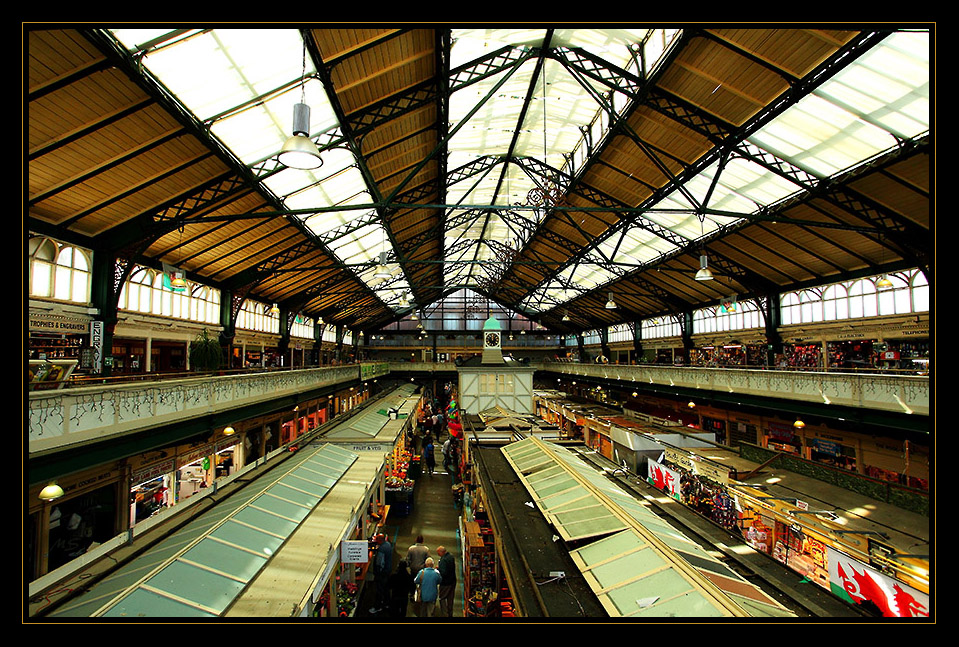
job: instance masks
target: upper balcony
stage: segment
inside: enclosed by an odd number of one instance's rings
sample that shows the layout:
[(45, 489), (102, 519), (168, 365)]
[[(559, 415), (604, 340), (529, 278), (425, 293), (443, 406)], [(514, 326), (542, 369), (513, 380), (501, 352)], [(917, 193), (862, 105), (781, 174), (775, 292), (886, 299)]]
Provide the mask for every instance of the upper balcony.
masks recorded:
[(71, 446), (104, 440), (221, 411), (236, 409), (314, 390), (348, 384), (389, 374), (388, 364), (363, 363), (339, 366), (214, 376), (205, 376), (130, 382), (30, 392), (27, 413), (30, 456), (67, 449)]
[(558, 362), (548, 362), (541, 367), (553, 372), (590, 379), (657, 385), (680, 389), (758, 397), (773, 397), (807, 403), (869, 409), (884, 412), (928, 416), (930, 412), (930, 383), (928, 375), (896, 373), (841, 371), (812, 371), (738, 368), (716, 368), (658, 365), (604, 365)]
[[(268, 372), (145, 381), (31, 392), (28, 401), (28, 435), (30, 456), (38, 455), (214, 413), (239, 408), (313, 390), (384, 376), (392, 373), (428, 376), (456, 371), (455, 363), (386, 362)], [(603, 365), (557, 362), (533, 363), (530, 368), (594, 380), (655, 385), (671, 389), (787, 399), (805, 403), (869, 409), (874, 411), (928, 416), (930, 412), (930, 382), (928, 376), (896, 374), (695, 367), (655, 365)]]

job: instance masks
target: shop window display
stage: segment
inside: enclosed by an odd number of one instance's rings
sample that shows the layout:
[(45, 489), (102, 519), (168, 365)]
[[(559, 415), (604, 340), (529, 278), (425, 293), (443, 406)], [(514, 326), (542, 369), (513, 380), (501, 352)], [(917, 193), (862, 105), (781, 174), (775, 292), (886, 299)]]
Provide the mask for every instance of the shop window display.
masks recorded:
[(47, 570), (51, 571), (79, 557), (97, 545), (116, 536), (116, 485), (111, 485), (83, 495), (58, 503), (52, 507), (50, 512), (49, 551)]

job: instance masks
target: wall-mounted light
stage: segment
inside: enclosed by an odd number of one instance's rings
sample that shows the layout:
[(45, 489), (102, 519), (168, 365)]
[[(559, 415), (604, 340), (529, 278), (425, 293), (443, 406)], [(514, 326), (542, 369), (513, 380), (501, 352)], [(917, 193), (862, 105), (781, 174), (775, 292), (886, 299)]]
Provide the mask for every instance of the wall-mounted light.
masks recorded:
[(52, 482), (42, 489), (39, 494), (39, 499), (50, 502), (61, 498), (64, 494), (63, 490), (56, 482)]

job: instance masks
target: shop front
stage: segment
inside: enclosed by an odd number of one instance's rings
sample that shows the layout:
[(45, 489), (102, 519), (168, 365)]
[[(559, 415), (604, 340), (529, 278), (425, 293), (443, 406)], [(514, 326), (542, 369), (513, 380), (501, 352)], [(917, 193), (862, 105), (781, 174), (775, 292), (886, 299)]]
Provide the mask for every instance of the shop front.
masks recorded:
[(29, 505), (24, 537), (24, 571), (30, 581), (62, 566), (116, 536), (126, 520), (125, 505), (121, 505), (121, 491), (126, 481), (126, 470), (118, 464), (99, 468), (58, 480), (63, 495), (53, 501), (44, 501), (38, 497), (45, 484), (31, 487), (27, 494)]
[(916, 587), (882, 572), (882, 568), (873, 563), (870, 554), (880, 555), (888, 549), (879, 542), (867, 539), (864, 556), (855, 557), (838, 545), (831, 535), (843, 531), (843, 526), (830, 519), (827, 513), (816, 513), (802, 500), (777, 500), (767, 497), (754, 497), (743, 492), (741, 488), (733, 494), (739, 514), (739, 527), (745, 542), (753, 549), (768, 555), (801, 577), (803, 582), (814, 584), (854, 604), (862, 605), (874, 614), (886, 617), (929, 617), (929, 597), (921, 582), (915, 581)]
[(803, 455), (803, 445), (801, 435), (793, 425), (789, 423), (772, 421), (766, 420), (765, 425), (764, 434), (763, 438), (765, 447), (778, 451), (799, 455)]

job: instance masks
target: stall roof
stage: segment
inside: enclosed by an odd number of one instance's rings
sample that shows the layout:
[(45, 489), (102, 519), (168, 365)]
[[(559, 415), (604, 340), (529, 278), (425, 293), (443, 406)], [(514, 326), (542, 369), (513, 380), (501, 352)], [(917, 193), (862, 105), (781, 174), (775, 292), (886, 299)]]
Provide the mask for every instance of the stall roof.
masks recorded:
[(394, 409), (404, 416), (408, 415), (416, 399), (411, 400), (416, 388), (408, 383), (399, 386), (382, 400), (380, 405), (375, 408), (370, 408), (354, 416), (343, 424), (335, 427), (324, 435), (324, 439), (330, 441), (353, 440), (366, 440), (375, 439), (382, 434), (390, 437), (384, 440), (395, 440), (395, 435), (399, 432), (400, 426), (387, 428), (391, 420), (389, 413), (390, 409)]
[(610, 616), (646, 618), (673, 616), (698, 617), (738, 616), (777, 617), (793, 614), (738, 575), (652, 512), (649, 508), (561, 447), (532, 438), (505, 446), (502, 451), (533, 497), (535, 503), (571, 548), (571, 555)]
[(325, 498), (358, 458), (356, 454), (332, 445), (324, 445), (310, 451), (278, 477), (255, 480), (241, 495), (228, 498), (96, 585), (92, 591), (54, 613), (53, 617), (96, 617), (119, 618), (170, 617), (216, 617), (224, 614), (268, 565), (299, 527)]

